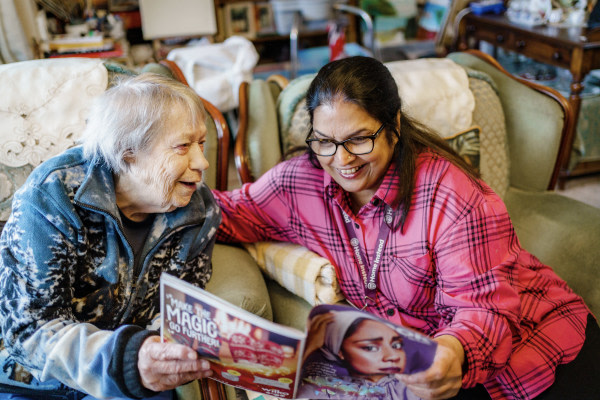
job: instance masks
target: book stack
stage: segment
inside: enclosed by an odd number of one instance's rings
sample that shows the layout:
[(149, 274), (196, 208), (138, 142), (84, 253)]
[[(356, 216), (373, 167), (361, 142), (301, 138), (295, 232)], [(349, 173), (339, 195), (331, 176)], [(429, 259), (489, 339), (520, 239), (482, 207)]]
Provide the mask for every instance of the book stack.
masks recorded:
[(93, 34), (84, 36), (74, 36), (60, 35), (56, 36), (47, 43), (51, 54), (71, 54), (97, 52), (109, 51), (114, 49), (114, 42), (110, 39), (106, 39), (102, 34), (94, 33)]

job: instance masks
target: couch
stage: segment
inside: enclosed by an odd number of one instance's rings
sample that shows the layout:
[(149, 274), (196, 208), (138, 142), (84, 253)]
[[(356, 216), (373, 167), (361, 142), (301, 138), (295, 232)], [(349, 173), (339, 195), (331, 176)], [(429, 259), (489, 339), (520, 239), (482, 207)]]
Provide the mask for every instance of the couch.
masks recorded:
[[(554, 191), (561, 163), (565, 156), (565, 131), (573, 122), (569, 105), (564, 97), (552, 89), (524, 81), (509, 74), (489, 55), (475, 50), (449, 54), (443, 61), (459, 66), (468, 81), (468, 88), (474, 97), (474, 107), (469, 110), (472, 128), (459, 133), (479, 131), (476, 156), (482, 177), (504, 200), (522, 246), (554, 269), (585, 301), (595, 315), (600, 315), (600, 247), (596, 243), (600, 235), (600, 210), (562, 195)], [(255, 80), (240, 86), (240, 122), (235, 141), (235, 159), (241, 182), (251, 182), (282, 159), (297, 145), (302, 145), (307, 132), (308, 115), (304, 108), (303, 97), (314, 75), (305, 75), (283, 84), (274, 80)], [(311, 306), (323, 301), (340, 301), (339, 290), (330, 275), (333, 266), (324, 259), (299, 246), (282, 243), (255, 243), (246, 246), (258, 263), (266, 276), (275, 321), (302, 329)], [(397, 76), (400, 89), (412, 80), (410, 68), (395, 62), (387, 65), (393, 70), (405, 71)], [(425, 100), (430, 93), (416, 86), (412, 93), (401, 93), (403, 98), (410, 97), (425, 105), (433, 99)], [(308, 264), (318, 265), (307, 277), (305, 271)], [(457, 148), (467, 155), (473, 148)], [(313, 291), (305, 290), (312, 285)], [(422, 122), (429, 123), (426, 116)]]
[[(93, 99), (120, 77), (138, 73), (119, 64), (92, 59), (71, 58), (36, 60), (0, 65), (0, 232), (9, 215), (13, 194), (37, 165), (52, 156), (76, 144), (77, 137), (85, 125), (86, 113)], [(268, 319), (272, 317), (269, 300), (264, 281), (253, 259), (241, 247), (216, 245), (213, 254), (213, 275), (207, 286), (207, 290), (245, 309)], [(211, 188), (225, 189), (228, 183), (229, 129), (222, 114), (209, 102), (204, 99), (204, 104), (209, 115), (206, 120), (208, 131), (205, 151), (210, 167), (203, 175), (204, 182)], [(149, 64), (142, 70), (163, 74), (185, 82), (183, 75), (174, 63), (166, 61), (159, 64)], [(224, 388), (215, 384), (213, 380), (205, 380), (203, 385), (188, 388), (184, 397), (202, 390), (206, 398), (218, 397), (218, 393), (224, 393)]]

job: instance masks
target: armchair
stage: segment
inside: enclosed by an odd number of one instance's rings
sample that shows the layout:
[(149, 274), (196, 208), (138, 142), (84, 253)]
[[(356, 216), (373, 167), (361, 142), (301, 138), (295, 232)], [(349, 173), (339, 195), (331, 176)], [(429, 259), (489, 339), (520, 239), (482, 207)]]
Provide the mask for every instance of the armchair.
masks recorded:
[[(75, 145), (78, 134), (85, 125), (86, 112), (94, 98), (104, 91), (118, 77), (138, 73), (120, 65), (93, 59), (74, 58), (70, 59), (47, 59), (0, 65), (0, 108), (2, 112), (0, 116), (0, 232), (9, 215), (13, 194), (25, 181), (30, 172), (41, 162)], [(216, 245), (213, 254), (213, 275), (207, 286), (208, 290), (232, 303), (270, 320), (272, 314), (264, 281), (251, 257), (243, 249), (231, 246)], [(205, 151), (210, 167), (203, 175), (204, 182), (211, 188), (226, 189), (227, 180), (230, 132), (223, 116), (210, 102), (203, 100), (208, 115), (206, 121), (208, 132)], [(224, 388), (212, 380), (206, 380), (198, 387), (188, 387), (179, 394), (183, 397), (201, 391), (205, 398), (216, 398), (220, 395), (224, 396)], [(177, 65), (167, 60), (158, 64), (149, 64), (142, 70), (163, 74), (187, 83)]]
[[(481, 129), (479, 157), (481, 177), (504, 199), (522, 246), (554, 269), (586, 302), (594, 314), (600, 315), (599, 265), (600, 250), (595, 242), (600, 235), (600, 210), (553, 192), (564, 155), (565, 133), (573, 120), (568, 103), (559, 93), (551, 89), (524, 81), (509, 74), (491, 57), (477, 50), (461, 53), (452, 53), (446, 58), (465, 68), (469, 88), (476, 100), (471, 121)], [(281, 159), (296, 144), (304, 144), (308, 116), (302, 99), (314, 75), (306, 75), (291, 81), (274, 101), (267, 97), (258, 99), (257, 93), (269, 93), (264, 88), (265, 82), (256, 80), (240, 87), (241, 119), (235, 145), (235, 156), (240, 178), (243, 183), (252, 181)], [(301, 328), (310, 305), (305, 299), (284, 289), (278, 282), (267, 280), (275, 321)], [(268, 247), (276, 244), (260, 244), (256, 249)], [(418, 91), (419, 96), (425, 96), (427, 91)]]

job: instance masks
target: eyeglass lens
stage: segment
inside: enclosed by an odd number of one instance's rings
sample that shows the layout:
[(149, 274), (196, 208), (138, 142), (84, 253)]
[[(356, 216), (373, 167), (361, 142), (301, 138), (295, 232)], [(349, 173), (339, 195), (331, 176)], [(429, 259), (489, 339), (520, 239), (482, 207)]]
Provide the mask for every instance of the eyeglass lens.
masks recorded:
[(359, 155), (370, 153), (374, 147), (374, 138), (370, 137), (358, 137), (356, 138), (351, 138), (340, 143), (336, 143), (328, 140), (321, 140), (308, 142), (312, 151), (321, 156), (331, 156), (335, 153), (339, 144), (341, 144), (350, 154)]

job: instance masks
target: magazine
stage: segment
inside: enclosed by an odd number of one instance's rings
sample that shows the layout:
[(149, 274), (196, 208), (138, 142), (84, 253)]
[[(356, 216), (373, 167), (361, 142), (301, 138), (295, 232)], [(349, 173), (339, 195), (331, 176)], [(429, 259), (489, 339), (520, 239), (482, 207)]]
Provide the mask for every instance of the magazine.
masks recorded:
[(306, 332), (269, 321), (233, 305), (191, 284), (163, 272), (160, 279), (161, 321), (161, 340), (168, 342), (175, 342), (191, 346), (204, 358), (210, 361), (213, 372), (211, 378), (232, 386), (283, 399), (307, 398), (316, 399), (326, 398), (331, 399), (367, 398), (372, 399), (407, 398), (406, 387), (396, 378), (396, 374), (409, 374), (427, 369), (432, 363), (437, 344), (430, 338), (414, 330), (393, 324), (370, 313), (346, 305), (317, 305), (310, 311)]

